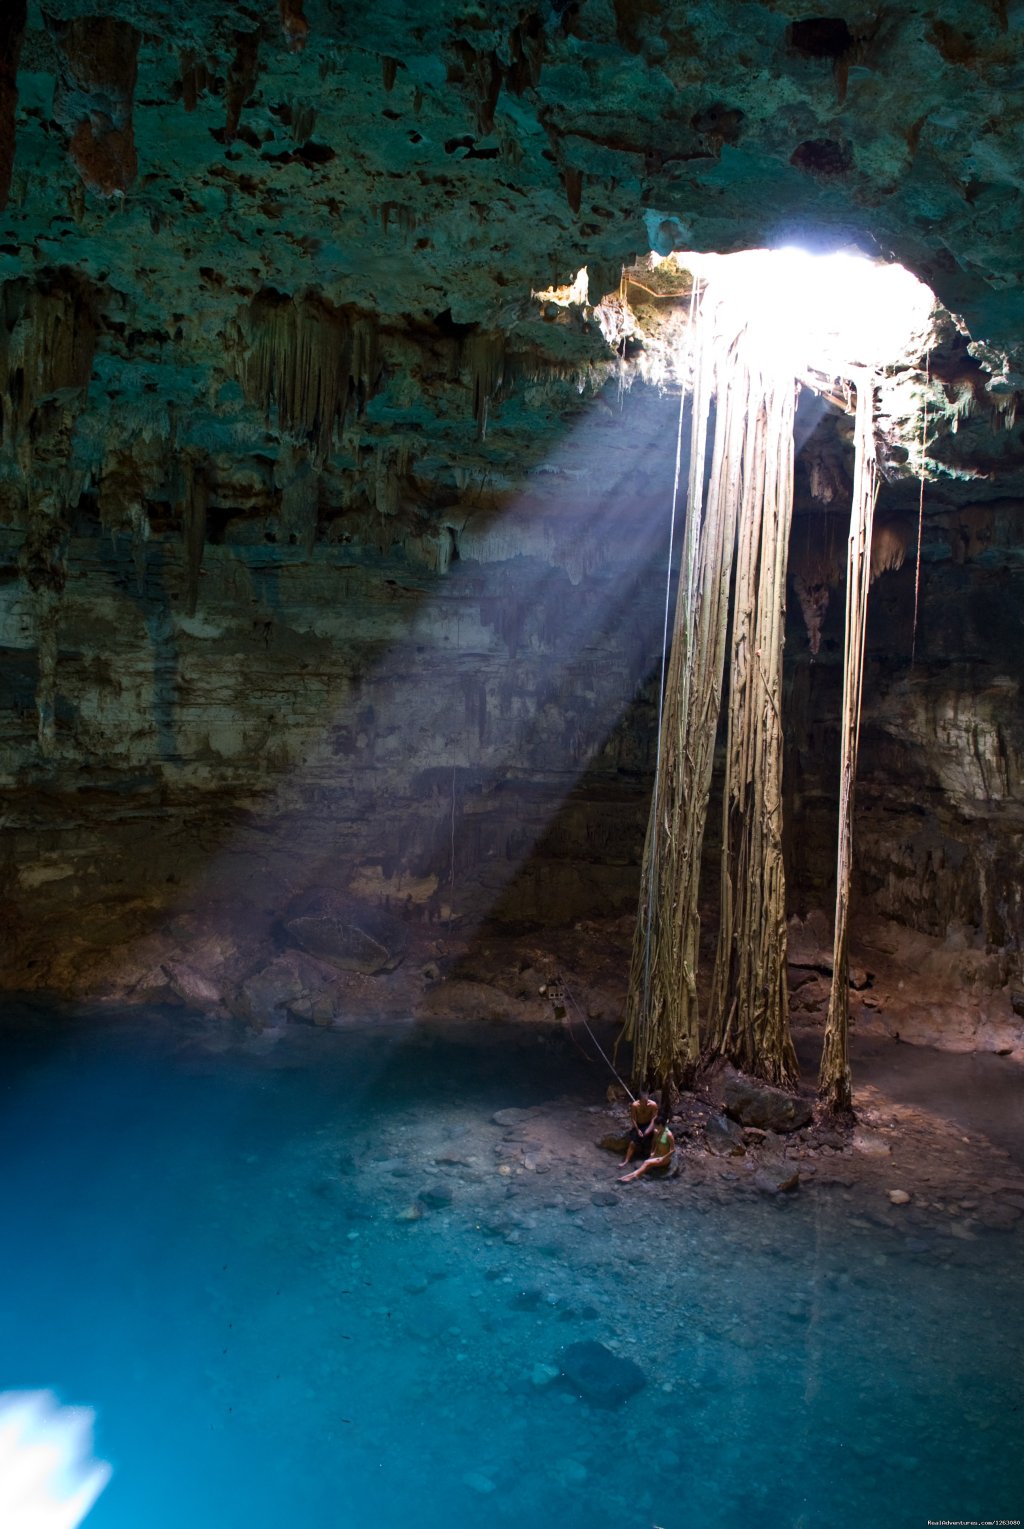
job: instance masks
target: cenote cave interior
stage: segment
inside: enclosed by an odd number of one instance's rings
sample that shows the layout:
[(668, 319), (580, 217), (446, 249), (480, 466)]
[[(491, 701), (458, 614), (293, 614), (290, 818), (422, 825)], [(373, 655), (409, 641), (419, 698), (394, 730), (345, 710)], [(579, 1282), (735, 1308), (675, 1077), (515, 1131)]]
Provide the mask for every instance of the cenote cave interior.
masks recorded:
[(810, 15), (793, 0), (189, 0), (8, 0), (0, 17), (0, 1188), (0, 1529), (448, 1529), (904, 1529), (1021, 1522), (1024, 1179), (1024, 723), (1020, 703), (1024, 578), (1023, 5), (1014, 0), (848, 0), (840, 15)]

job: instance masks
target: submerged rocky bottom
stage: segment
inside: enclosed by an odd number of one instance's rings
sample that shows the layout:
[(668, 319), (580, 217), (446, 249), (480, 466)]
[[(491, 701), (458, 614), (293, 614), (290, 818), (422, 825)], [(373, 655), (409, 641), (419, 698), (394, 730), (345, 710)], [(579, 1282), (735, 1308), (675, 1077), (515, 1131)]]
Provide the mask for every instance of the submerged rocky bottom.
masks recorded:
[[(115, 1467), (87, 1529), (251, 1529), (479, 1525), (686, 1529), (832, 1529), (841, 1525), (923, 1526), (930, 1519), (1012, 1519), (1021, 1517), (1019, 1231), (977, 1228), (952, 1237), (943, 1218), (872, 1216), (841, 1183), (805, 1182), (797, 1195), (722, 1194), (687, 1171), (668, 1182), (619, 1186), (614, 1160), (592, 1145), (607, 1125), (603, 1075), (547, 1032), (430, 1032), (407, 1025), (247, 1040), (154, 1015), (150, 1026), (43, 1022), (38, 1016), (4, 1031), (0, 1200), (5, 1238), (0, 1307), (0, 1389), (46, 1388), (97, 1411), (96, 1453)], [(646, 1384), (629, 1392), (616, 1358), (638, 1366)]]

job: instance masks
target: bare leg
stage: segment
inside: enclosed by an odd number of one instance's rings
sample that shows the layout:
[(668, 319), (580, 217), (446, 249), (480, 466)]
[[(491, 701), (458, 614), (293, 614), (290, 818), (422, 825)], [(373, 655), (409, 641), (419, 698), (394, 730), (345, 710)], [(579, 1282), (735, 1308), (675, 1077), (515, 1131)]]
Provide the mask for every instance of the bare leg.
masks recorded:
[(671, 1162), (671, 1157), (650, 1157), (634, 1171), (620, 1178), (620, 1182), (629, 1182), (638, 1178), (650, 1170), (656, 1168), (668, 1168)]
[(623, 1167), (627, 1166), (633, 1157), (635, 1149), (635, 1144), (631, 1139), (627, 1145), (626, 1155), (619, 1165)]

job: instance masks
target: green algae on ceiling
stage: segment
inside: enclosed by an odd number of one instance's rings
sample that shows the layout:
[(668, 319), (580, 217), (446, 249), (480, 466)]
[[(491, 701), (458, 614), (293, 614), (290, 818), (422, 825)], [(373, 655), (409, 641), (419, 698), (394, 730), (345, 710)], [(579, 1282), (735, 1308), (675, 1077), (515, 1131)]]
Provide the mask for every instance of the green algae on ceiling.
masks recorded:
[[(1014, 6), (848, 8), (841, 19), (810, 16), (794, 4), (703, 3), (381, 4), (370, 16), (327, 0), (180, 6), (155, 0), (117, 0), (97, 15), (93, 0), (11, 7), (0, 96), (0, 195), (9, 172), (9, 196), (0, 223), (0, 276), (9, 294), (77, 286), (82, 324), (95, 330), (91, 375), (71, 385), (39, 371), (47, 330), (27, 316), (7, 322), (35, 377), (15, 403), (7, 369), (4, 448), (8, 471), (40, 473), (51, 495), (102, 482), (126, 448), (147, 457), (154, 437), (199, 455), (276, 456), (284, 439), (306, 444), (321, 472), (361, 476), (363, 496), (377, 500), (378, 456), (426, 465), (471, 453), (498, 473), (535, 464), (618, 367), (592, 310), (546, 312), (530, 295), (587, 268), (591, 303), (618, 287), (620, 270), (651, 245), (730, 250), (796, 234), (827, 247), (852, 241), (904, 261), (931, 283), (983, 348), (985, 403), (972, 382), (970, 408), (1011, 403), (1019, 375), (1020, 120), (1011, 103), (1022, 69), (1013, 41)], [(25, 442), (27, 397), (50, 417)], [(177, 493), (169, 464), (159, 493)]]

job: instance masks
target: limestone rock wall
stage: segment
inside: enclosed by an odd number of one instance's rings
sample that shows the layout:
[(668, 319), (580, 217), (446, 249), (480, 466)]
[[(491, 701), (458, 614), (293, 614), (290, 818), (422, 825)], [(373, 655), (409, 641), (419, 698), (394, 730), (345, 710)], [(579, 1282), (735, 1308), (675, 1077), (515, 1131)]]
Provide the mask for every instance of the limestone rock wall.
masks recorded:
[[(914, 632), (915, 572), (912, 558), (872, 586), (857, 799), (854, 939), (859, 961), (890, 975), (895, 1017), (888, 1028), (922, 1040), (979, 1034), (978, 1045), (998, 1049), (1019, 1048), (1024, 1008), (1024, 913), (1020, 880), (1024, 857), (1024, 715), (1017, 650), (1024, 571), (1017, 537), (1024, 504), (1006, 500), (983, 518), (1001, 520), (1001, 535), (965, 551), (959, 528), (976, 517), (968, 510), (926, 519), (917, 628)], [(796, 912), (831, 908), (832, 888), (828, 873), (834, 851), (839, 738), (836, 723), (841, 694), (842, 590), (830, 604), (817, 657), (791, 619), (788, 672), (787, 798), (790, 890)]]
[[(8, 814), (3, 865), (8, 981), (74, 984), (76, 971), (102, 966), (107, 951), (210, 899), (280, 918), (299, 896), (325, 886), (438, 928), (467, 927), (487, 916), (528, 924), (627, 910), (633, 905), (654, 744), (649, 682), (660, 648), (665, 592), (674, 402), (651, 395), (625, 399), (622, 416), (585, 422), (541, 472), (497, 505), (475, 486), (447, 512), (443, 536), (395, 535), (393, 517), (364, 535), (302, 545), (287, 533), (288, 504), (228, 519), (222, 540), (205, 544), (198, 576), (179, 535), (105, 529), (83, 503), (61, 546), (59, 587), (37, 591), (24, 568), (25, 539), (9, 535), (0, 622), (5, 698), (2, 739)], [(219, 487), (221, 503), (252, 488), (239, 474)]]

